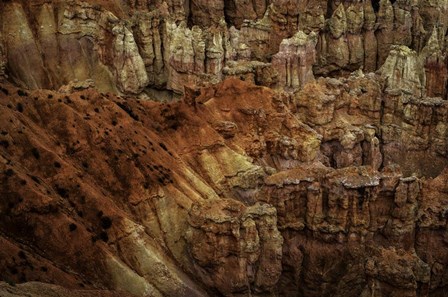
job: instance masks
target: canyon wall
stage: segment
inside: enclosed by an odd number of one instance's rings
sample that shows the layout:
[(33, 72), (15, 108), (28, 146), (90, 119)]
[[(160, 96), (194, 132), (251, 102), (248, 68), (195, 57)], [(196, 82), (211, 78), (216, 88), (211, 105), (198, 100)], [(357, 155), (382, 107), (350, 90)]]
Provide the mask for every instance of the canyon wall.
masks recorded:
[[(361, 68), (365, 72), (374, 72), (383, 66), (393, 46), (404, 46), (413, 51), (424, 69), (420, 74), (423, 92), (430, 91), (429, 95), (446, 97), (447, 64), (445, 55), (448, 5), (446, 1), (419, 0), (377, 1), (217, 1), (97, 1), (6, 1), (1, 3), (0, 61), (0, 73), (7, 72), (10, 80), (25, 88), (57, 89), (74, 81), (94, 80), (97, 89), (119, 93), (139, 94), (147, 88), (167, 89), (181, 94), (185, 85), (201, 85), (218, 82), (227, 76), (236, 76), (267, 86), (290, 89), (296, 89), (308, 81), (314, 75), (346, 75)], [(311, 37), (301, 37), (300, 47), (296, 45), (299, 31)]]
[(138, 296), (363, 296), (444, 296), (448, 286), (447, 195), (447, 129), (448, 101), (437, 99), (416, 99), (400, 89), (388, 90), (381, 75), (368, 75), (358, 72), (347, 78), (321, 78), (294, 94), (282, 93), (231, 78), (215, 86), (189, 91), (182, 101), (168, 104), (121, 97), (108, 93), (100, 93), (91, 88), (67, 94), (43, 90), (27, 91), (3, 84), (0, 91), (1, 125), (0, 147), (1, 169), (0, 265), (3, 280), (11, 282), (47, 282), (78, 290), (95, 288), (129, 292)]
[[(225, 0), (27, 1), (0, 1), (0, 247), (0, 295), (11, 296), (51, 294), (55, 296), (298, 296), (366, 296), (444, 297), (448, 291), (448, 146), (447, 56), (448, 0), (353, 1)], [(176, 93), (180, 100), (165, 100), (166, 93)]]

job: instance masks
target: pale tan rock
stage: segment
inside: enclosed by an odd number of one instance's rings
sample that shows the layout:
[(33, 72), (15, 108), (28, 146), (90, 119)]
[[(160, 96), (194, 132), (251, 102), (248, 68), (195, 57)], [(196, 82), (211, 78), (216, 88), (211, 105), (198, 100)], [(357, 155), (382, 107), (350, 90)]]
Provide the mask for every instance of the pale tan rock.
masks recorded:
[(24, 87), (29, 87), (34, 89), (39, 88), (52, 87), (45, 72), (43, 61), (29, 24), (25, 11), (20, 3), (12, 2), (4, 4), (3, 9), (2, 8), (3, 36), (4, 44), (6, 51), (9, 66), (8, 68), (11, 79), (16, 81), (20, 85)]
[(315, 61), (315, 48), (317, 41), (317, 37), (313, 32), (308, 35), (299, 30), (292, 38), (283, 40), (280, 46), (280, 50), (272, 59), (272, 68), (276, 70), (279, 76), (279, 88), (285, 88), (300, 89), (306, 84), (314, 80), (314, 77), (312, 67)]
[(401, 90), (407, 93), (420, 97), (424, 94), (425, 74), (423, 70), (423, 66), (421, 63), (417, 53), (405, 46), (393, 46), (388, 57), (387, 58), (380, 71), (382, 76), (386, 81), (387, 88)]
[(212, 285), (223, 294), (231, 294), (244, 289), (256, 292), (269, 291), (275, 286), (280, 275), (283, 238), (277, 228), (276, 223), (275, 209), (267, 204), (258, 203), (250, 207), (246, 207), (242, 204), (236, 201), (221, 199), (217, 201), (211, 200), (199, 205), (193, 205), (189, 217), (190, 228), (187, 234), (187, 240), (190, 244), (190, 253), (197, 262), (195, 270), (205, 283)]
[(131, 32), (124, 25), (119, 25), (112, 28), (112, 30), (115, 40), (113, 44), (114, 58), (114, 64), (115, 75), (119, 89), (123, 92), (136, 94), (141, 92), (148, 83), (148, 78), (143, 60), (138, 51), (138, 48)]
[(3, 80), (4, 79), (6, 74), (5, 71), (6, 71), (7, 59), (6, 50), (3, 44), (3, 39), (0, 31), (0, 76)]

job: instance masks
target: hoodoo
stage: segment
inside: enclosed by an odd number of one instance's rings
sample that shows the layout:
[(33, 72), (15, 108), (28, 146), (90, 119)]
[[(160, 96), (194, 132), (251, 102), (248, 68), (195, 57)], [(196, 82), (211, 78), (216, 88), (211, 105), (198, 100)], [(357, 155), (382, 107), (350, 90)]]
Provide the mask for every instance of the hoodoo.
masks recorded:
[(11, 297), (116, 297), (296, 296), (301, 297), (448, 297), (448, 62), (447, 58), (448, 0), (389, 1), (259, 0), (250, 1), (158, 0), (11, 0), (0, 2), (0, 296)]

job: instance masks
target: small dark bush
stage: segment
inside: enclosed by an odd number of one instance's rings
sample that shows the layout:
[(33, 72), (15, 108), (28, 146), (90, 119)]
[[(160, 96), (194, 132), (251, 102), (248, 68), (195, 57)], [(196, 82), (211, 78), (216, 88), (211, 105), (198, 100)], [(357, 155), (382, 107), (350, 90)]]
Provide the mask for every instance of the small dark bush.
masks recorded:
[(22, 259), (26, 259), (26, 255), (21, 249), (18, 254), (18, 256)]
[(100, 239), (105, 242), (108, 242), (109, 238), (107, 233), (108, 232), (102, 231), (99, 236)]
[(101, 225), (103, 229), (109, 229), (112, 225), (112, 221), (109, 217), (105, 216), (103, 217), (101, 217)]
[(59, 186), (60, 185), (56, 185), (55, 188), (55, 189), (58, 194), (59, 195), (64, 198), (68, 198), (69, 197), (69, 193), (67, 189), (64, 188)]
[(0, 141), (0, 146), (2, 146), (7, 149), (9, 146), (9, 142), (7, 140), (4, 140)]
[(30, 178), (38, 184), (40, 184), (40, 179), (39, 181), (38, 177), (34, 176), (30, 176), (32, 177)]
[(19, 89), (17, 92), (18, 95), (22, 97), (29, 95), (24, 91)]
[(5, 95), (9, 95), (9, 91), (6, 89), (2, 87), (1, 90)]
[(39, 160), (40, 158), (40, 154), (37, 148), (32, 148), (31, 153), (32, 151), (32, 153), (35, 158), (35, 159)]
[(159, 145), (163, 150), (168, 151), (168, 150), (166, 146), (164, 143), (159, 143)]
[(77, 229), (77, 225), (73, 223), (72, 222), (69, 226), (70, 233), (71, 232), (72, 232), (76, 230)]

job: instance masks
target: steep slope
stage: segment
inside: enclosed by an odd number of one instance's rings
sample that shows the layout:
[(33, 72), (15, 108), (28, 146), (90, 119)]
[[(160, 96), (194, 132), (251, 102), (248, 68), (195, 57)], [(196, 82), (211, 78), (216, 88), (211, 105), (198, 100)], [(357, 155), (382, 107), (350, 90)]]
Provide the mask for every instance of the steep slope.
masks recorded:
[[(448, 285), (448, 259), (447, 222), (448, 204), (446, 158), (448, 143), (446, 135), (448, 101), (414, 98), (399, 89), (387, 90), (381, 77), (359, 75), (344, 79), (321, 79), (292, 95), (276, 93), (269, 89), (233, 79), (198, 90), (188, 89), (182, 101), (166, 104), (101, 93), (91, 88), (68, 94), (44, 90), (26, 91), (4, 83), (0, 91), (0, 192), (0, 241), (0, 268), (2, 279), (9, 282), (36, 281), (54, 283), (69, 288), (90, 288), (124, 291), (140, 296), (386, 296), (444, 296)], [(416, 162), (400, 159), (397, 151), (405, 151), (414, 156)], [(433, 131), (423, 140), (419, 138), (425, 130)], [(404, 175), (397, 164), (404, 166)], [(418, 162), (423, 155), (428, 159)]]

